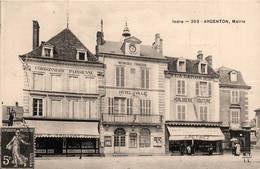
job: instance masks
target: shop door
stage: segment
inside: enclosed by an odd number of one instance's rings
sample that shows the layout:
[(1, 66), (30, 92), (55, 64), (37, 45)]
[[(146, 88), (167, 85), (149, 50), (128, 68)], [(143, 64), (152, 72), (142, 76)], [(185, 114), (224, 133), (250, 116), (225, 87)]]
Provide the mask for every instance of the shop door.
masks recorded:
[(114, 153), (125, 153), (126, 149), (125, 140), (125, 130), (123, 128), (119, 128), (115, 130), (114, 135)]
[(54, 154), (62, 154), (62, 150), (63, 140), (61, 138), (58, 138), (54, 139), (54, 140), (52, 144), (54, 150)]

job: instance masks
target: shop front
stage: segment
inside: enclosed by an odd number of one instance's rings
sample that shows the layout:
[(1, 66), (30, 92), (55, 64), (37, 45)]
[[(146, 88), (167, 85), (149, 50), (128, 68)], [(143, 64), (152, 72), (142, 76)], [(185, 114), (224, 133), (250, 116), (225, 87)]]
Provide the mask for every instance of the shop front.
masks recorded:
[(85, 155), (99, 155), (99, 148), (100, 140), (99, 142), (98, 122), (86, 122), (64, 121), (56, 121), (34, 120), (25, 120), (29, 126), (35, 126), (36, 134), (36, 155), (40, 156), (45, 155), (62, 155), (66, 156)]
[(168, 136), (169, 144), (169, 151), (174, 154), (178, 155), (179, 154), (188, 154), (188, 147), (192, 148), (191, 149), (191, 154), (209, 154), (209, 150), (212, 149), (214, 154), (220, 154), (222, 153), (222, 149), (221, 145), (223, 139), (224, 141), (224, 136), (219, 127), (204, 127), (179, 126), (171, 126), (167, 126), (168, 131), (166, 135), (167, 138)]

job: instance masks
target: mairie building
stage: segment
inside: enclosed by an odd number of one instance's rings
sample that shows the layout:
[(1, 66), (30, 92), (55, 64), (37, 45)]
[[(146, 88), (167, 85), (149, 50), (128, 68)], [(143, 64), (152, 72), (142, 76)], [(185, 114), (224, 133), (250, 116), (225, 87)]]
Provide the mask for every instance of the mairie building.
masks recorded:
[(35, 127), (36, 143), (36, 155), (74, 155), (78, 154), (85, 155), (98, 155), (100, 146), (100, 135), (99, 131), (100, 107), (99, 107), (102, 95), (104, 95), (103, 90), (97, 87), (103, 84), (103, 72), (104, 64), (99, 62), (95, 56), (88, 50), (72, 32), (70, 29), (66, 28), (46, 42), (42, 42), (39, 46), (39, 25), (37, 21), (33, 21), (33, 51), (19, 56), (24, 68), (24, 92), (23, 101), (24, 111), (23, 115), (25, 120), (26, 125)]
[(143, 45), (141, 40), (136, 37), (132, 36), (129, 29), (126, 25), (122, 35), (122, 40), (117, 42), (106, 40), (103, 31), (97, 33), (97, 43), (96, 50), (99, 60), (106, 64), (106, 73), (104, 91), (105, 89), (104, 105), (102, 105), (101, 120), (100, 139), (102, 148), (102, 152), (106, 155), (123, 154), (134, 155), (148, 155), (165, 154), (165, 146), (163, 117), (165, 110), (164, 97), (165, 99), (165, 85), (164, 72), (167, 68), (167, 60), (163, 55), (163, 41), (157, 33), (155, 37), (155, 42), (151, 45)]
[(208, 154), (209, 147), (213, 147), (213, 154), (222, 154), (222, 141), (224, 140), (224, 136), (220, 129), (221, 123), (219, 116), (219, 76), (212, 67), (212, 56), (209, 56), (204, 59), (201, 51), (199, 51), (196, 59), (188, 59), (181, 57), (167, 57), (168, 63), (168, 69), (165, 73), (166, 86), (165, 103), (165, 124), (166, 128), (165, 135), (166, 153), (181, 154), (181, 149), (185, 153), (189, 145), (192, 149), (192, 153), (197, 154)]

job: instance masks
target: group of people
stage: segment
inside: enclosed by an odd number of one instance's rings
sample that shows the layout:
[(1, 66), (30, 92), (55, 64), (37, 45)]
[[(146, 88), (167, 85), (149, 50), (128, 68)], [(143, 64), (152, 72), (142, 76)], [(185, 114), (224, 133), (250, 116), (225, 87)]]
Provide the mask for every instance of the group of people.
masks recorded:
[[(194, 144), (188, 145), (187, 147), (183, 144), (181, 144), (180, 147), (180, 151), (181, 155), (187, 154), (190, 155), (194, 155), (195, 149), (195, 148)], [(213, 153), (213, 146), (211, 143), (208, 149), (209, 156), (210, 155), (214, 154)]]
[(194, 155), (195, 149), (194, 145), (192, 144), (187, 146), (187, 147), (183, 144), (181, 144), (180, 147), (180, 151), (181, 155), (184, 155), (186, 151), (186, 154), (190, 155)]

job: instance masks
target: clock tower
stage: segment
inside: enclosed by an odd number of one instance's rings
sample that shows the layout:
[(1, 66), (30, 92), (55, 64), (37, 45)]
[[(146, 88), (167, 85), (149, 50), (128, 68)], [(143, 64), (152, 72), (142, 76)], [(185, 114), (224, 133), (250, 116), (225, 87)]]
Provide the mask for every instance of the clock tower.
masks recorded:
[(127, 26), (127, 22), (126, 25), (126, 26), (122, 34), (123, 38), (124, 36), (124, 41), (121, 47), (121, 49), (125, 55), (141, 56), (140, 55), (140, 45), (142, 42), (142, 41), (133, 36), (132, 37), (129, 29)]

